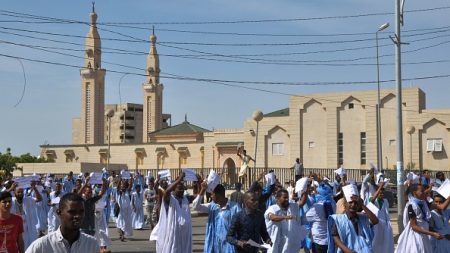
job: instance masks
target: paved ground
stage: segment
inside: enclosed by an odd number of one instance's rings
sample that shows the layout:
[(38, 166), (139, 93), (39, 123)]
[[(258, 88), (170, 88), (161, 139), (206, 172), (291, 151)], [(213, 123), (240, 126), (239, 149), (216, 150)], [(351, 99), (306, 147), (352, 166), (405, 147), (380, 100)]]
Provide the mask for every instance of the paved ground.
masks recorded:
[[(149, 242), (149, 236), (151, 231), (150, 229), (138, 230), (134, 230), (134, 234), (133, 238), (128, 239), (124, 242), (120, 242), (115, 224), (110, 223), (110, 235), (112, 239), (112, 247), (110, 248), (113, 253), (142, 253), (140, 252), (149, 253), (155, 253), (155, 242)], [(192, 217), (193, 225), (193, 252), (203, 252), (204, 239), (205, 231), (205, 225), (207, 221), (207, 217)]]
[[(120, 242), (117, 230), (114, 223), (110, 223), (110, 233), (112, 240), (112, 247), (110, 248), (113, 253), (138, 253), (142, 252), (147, 253), (155, 253), (155, 242), (149, 242), (149, 236), (151, 231), (150, 229), (138, 230), (134, 230), (134, 234), (133, 238), (128, 239), (124, 242)], [(205, 231), (205, 226), (207, 221), (207, 217), (196, 217), (195, 214), (192, 218), (193, 224), (193, 252), (203, 252), (204, 241)], [(391, 209), (391, 219), (394, 235), (398, 234), (397, 222), (396, 209)]]

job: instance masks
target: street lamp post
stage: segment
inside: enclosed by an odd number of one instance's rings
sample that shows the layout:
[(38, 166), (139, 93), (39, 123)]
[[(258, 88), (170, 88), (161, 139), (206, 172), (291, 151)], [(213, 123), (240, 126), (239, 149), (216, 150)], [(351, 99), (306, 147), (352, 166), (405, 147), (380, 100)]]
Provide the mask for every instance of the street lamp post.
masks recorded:
[[(260, 111), (255, 111), (252, 116), (252, 117), (256, 122), (256, 130), (255, 143), (255, 147), (254, 164), (254, 171), (256, 171), (256, 161), (257, 155), (258, 139), (259, 125), (259, 121), (261, 121), (262, 120), (264, 116), (262, 112)], [(249, 171), (249, 186), (251, 183), (251, 174)]]
[(377, 121), (376, 125), (377, 129), (377, 168), (380, 170), (384, 169), (383, 168), (383, 161), (382, 148), (381, 127), (381, 112), (380, 108), (381, 104), (380, 95), (380, 79), (379, 58), (378, 33), (384, 30), (389, 27), (389, 23), (385, 23), (379, 27), (375, 34), (376, 34), (376, 51), (377, 73), (377, 107), (376, 105), (377, 116), (376, 114)]
[(111, 109), (104, 115), (107, 117), (108, 123), (108, 144), (107, 161), (106, 170), (109, 171), (110, 156), (110, 152), (111, 136), (111, 119), (114, 115), (114, 111), (115, 110)]
[(412, 134), (414, 133), (415, 129), (415, 127), (413, 126), (409, 126), (406, 130), (410, 137), (410, 143), (409, 141), (410, 150), (409, 150), (410, 152), (409, 171), (411, 171), (413, 162), (411, 161), (413, 160), (412, 157)]

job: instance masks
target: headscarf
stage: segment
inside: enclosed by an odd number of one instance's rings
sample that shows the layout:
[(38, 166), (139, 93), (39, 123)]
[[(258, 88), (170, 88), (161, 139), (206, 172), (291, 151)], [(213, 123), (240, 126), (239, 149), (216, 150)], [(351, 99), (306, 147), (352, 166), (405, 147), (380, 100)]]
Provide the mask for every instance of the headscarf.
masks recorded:
[(326, 220), (330, 215), (334, 214), (333, 208), (332, 205), (332, 200), (333, 190), (331, 186), (326, 183), (322, 182), (321, 182), (317, 188), (318, 195), (316, 195), (316, 202), (323, 202)]
[(421, 200), (415, 197), (410, 193), (408, 195), (408, 199), (411, 204), (415, 205), (421, 209), (423, 215), (423, 219), (428, 222), (431, 218), (431, 213), (426, 202), (427, 201)]

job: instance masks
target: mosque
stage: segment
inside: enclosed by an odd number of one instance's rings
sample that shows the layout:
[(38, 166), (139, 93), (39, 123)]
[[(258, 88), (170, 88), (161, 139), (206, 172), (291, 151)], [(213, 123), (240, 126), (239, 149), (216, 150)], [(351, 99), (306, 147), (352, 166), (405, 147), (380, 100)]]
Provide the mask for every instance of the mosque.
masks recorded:
[[(71, 171), (75, 173), (100, 170), (104, 167), (114, 170), (125, 168), (135, 169), (188, 168), (221, 168), (229, 175), (234, 176), (242, 163), (236, 153), (238, 147), (243, 146), (252, 157), (257, 152), (256, 167), (290, 168), (298, 157), (307, 168), (335, 168), (342, 165), (347, 168), (366, 169), (377, 159), (377, 90), (299, 95), (289, 97), (289, 107), (264, 114), (260, 121), (250, 118), (246, 120), (241, 128), (207, 129), (189, 122), (187, 118), (181, 123), (172, 125), (171, 114), (163, 113), (163, 98), (164, 86), (160, 81), (160, 63), (156, 46), (157, 36), (153, 33), (150, 37), (151, 44), (146, 63), (146, 80), (142, 83), (143, 104), (126, 103), (105, 105), (105, 77), (107, 70), (102, 67), (101, 39), (96, 25), (97, 15), (94, 9), (90, 15), (90, 28), (85, 40), (84, 67), (80, 69), (81, 91), (81, 109), (79, 118), (72, 119), (72, 144), (41, 145), (41, 156), (53, 162), (42, 164), (19, 164), (23, 174), (42, 173), (62, 174)], [(415, 169), (450, 170), (450, 165), (446, 147), (450, 146), (450, 109), (426, 109), (426, 95), (420, 88), (408, 88), (403, 90), (404, 162)], [(396, 98), (394, 90), (381, 90), (381, 143), (383, 154), (383, 167), (392, 169), (396, 163)]]

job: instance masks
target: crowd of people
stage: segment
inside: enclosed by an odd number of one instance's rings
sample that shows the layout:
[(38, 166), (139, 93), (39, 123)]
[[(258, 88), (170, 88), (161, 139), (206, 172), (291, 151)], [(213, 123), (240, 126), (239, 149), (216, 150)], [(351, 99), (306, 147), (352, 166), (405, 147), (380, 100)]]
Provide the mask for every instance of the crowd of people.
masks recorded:
[[(159, 209), (156, 203), (158, 198), (161, 194), (158, 190), (167, 188), (167, 182), (156, 182), (153, 177), (144, 177), (138, 173), (134, 175), (125, 170), (127, 176), (118, 175), (114, 172), (110, 173), (104, 169), (101, 175), (101, 180), (92, 183), (90, 174), (86, 173), (76, 176), (71, 172), (63, 178), (57, 179), (52, 174), (42, 177), (34, 175), (29, 183), (24, 184), (22, 178), (9, 178), (1, 179), (2, 188), (0, 194), (0, 238), (2, 234), (4, 239), (0, 241), (0, 252), (26, 253), (39, 252), (110, 252), (111, 240), (109, 234), (109, 222), (114, 220), (122, 242), (133, 235), (133, 230), (143, 229), (147, 226), (153, 228), (159, 216)], [(148, 215), (144, 216), (145, 210)]]
[[(398, 240), (398, 245), (394, 248), (394, 238), (389, 211), (389, 203), (383, 195), (390, 182), (382, 173), (372, 166), (359, 187), (353, 179), (348, 179), (345, 168), (335, 170), (334, 180), (315, 174), (304, 176), (303, 166), (297, 160), (294, 166), (295, 178), (286, 187), (278, 181), (273, 171), (262, 174), (242, 193), (242, 183), (236, 183), (236, 190), (228, 198), (225, 188), (220, 182), (220, 176), (213, 171), (206, 177), (197, 174), (194, 179), (183, 172), (173, 181), (168, 177), (144, 176), (123, 171), (118, 174), (104, 170), (100, 179), (92, 183), (90, 174), (75, 176), (71, 173), (58, 180), (54, 176), (36, 177), (26, 185), (11, 178), (3, 180), (0, 195), (0, 236), (0, 252), (110, 252), (109, 222), (115, 222), (120, 240), (124, 242), (133, 235), (133, 230), (151, 228), (150, 240), (156, 241), (156, 253), (192, 253), (192, 228), (191, 211), (207, 214), (204, 253), (240, 253), (249, 252), (298, 253), (302, 248), (305, 253), (346, 252), (387, 252), (409, 253), (422, 252), (450, 252), (450, 212), (447, 208), (450, 203), (450, 197), (442, 195), (440, 189), (448, 185), (443, 172), (438, 172), (434, 180), (428, 170), (419, 175), (410, 172), (406, 177), (407, 199), (403, 223), (405, 227)], [(187, 190), (187, 181), (193, 181), (191, 195)]]

